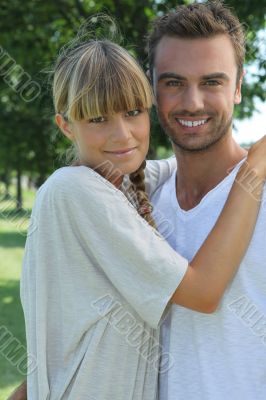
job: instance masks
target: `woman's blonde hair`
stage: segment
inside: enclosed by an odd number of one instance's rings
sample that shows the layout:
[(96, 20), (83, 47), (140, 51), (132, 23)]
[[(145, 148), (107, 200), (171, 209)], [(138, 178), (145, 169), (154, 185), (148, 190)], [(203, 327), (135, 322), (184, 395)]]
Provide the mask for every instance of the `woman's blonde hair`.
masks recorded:
[(53, 92), (55, 111), (64, 115), (68, 120), (77, 121), (84, 119), (90, 119), (99, 116), (112, 114), (123, 111), (132, 110), (141, 107), (148, 109), (152, 106), (152, 94), (150, 85), (144, 73), (133, 57), (124, 49), (116, 44), (106, 40), (92, 40), (78, 45), (59, 57), (55, 67), (53, 88)]
[[(59, 56), (54, 68), (53, 95), (55, 112), (63, 115), (66, 120), (71, 121), (89, 120), (98, 116), (104, 116), (140, 108), (150, 109), (153, 101), (152, 89), (143, 71), (134, 58), (122, 47), (108, 40), (89, 40), (63, 51)], [(137, 171), (129, 175), (133, 187), (138, 201), (138, 212), (155, 228), (155, 224), (151, 216), (151, 206), (145, 191), (144, 176), (145, 161)]]

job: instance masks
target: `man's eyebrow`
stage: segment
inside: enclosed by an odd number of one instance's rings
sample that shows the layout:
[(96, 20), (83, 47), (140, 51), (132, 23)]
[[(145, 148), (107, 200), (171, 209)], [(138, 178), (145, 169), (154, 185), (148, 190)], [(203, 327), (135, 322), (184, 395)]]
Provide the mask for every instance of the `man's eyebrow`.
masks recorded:
[(220, 72), (216, 72), (218, 73), (214, 73), (202, 76), (202, 79), (206, 80), (211, 79), (222, 79), (228, 81), (230, 80), (229, 76), (227, 74)]
[(180, 75), (176, 74), (172, 72), (165, 72), (161, 74), (160, 74), (158, 78), (158, 82), (162, 80), (172, 78), (172, 79), (183, 80), (183, 81), (187, 79), (186, 78)]

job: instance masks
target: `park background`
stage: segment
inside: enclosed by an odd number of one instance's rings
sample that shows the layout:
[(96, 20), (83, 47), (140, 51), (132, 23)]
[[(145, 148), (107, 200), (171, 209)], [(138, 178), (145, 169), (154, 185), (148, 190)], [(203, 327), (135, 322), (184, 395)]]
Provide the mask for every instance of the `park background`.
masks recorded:
[[(19, 281), (22, 258), (29, 218), (36, 190), (55, 169), (63, 165), (67, 143), (57, 131), (53, 121), (53, 110), (48, 70), (52, 69), (53, 62), (61, 46), (74, 39), (81, 24), (96, 13), (104, 12), (114, 17), (118, 22), (123, 39), (120, 43), (134, 54), (145, 69), (147, 68), (147, 58), (145, 36), (153, 18), (172, 9), (178, 4), (188, 4), (192, 1), (130, 0), (23, 0), (1, 0), (0, 5), (0, 193), (0, 400), (6, 400), (12, 389), (24, 379), (26, 371), (25, 362), (26, 358), (25, 337), (23, 317), (19, 299)], [(231, 7), (239, 17), (247, 33), (247, 54), (245, 67), (246, 71), (242, 103), (235, 111), (234, 136), (239, 143), (248, 146), (266, 133), (266, 21), (266, 0), (226, 0), (225, 4)], [(169, 140), (161, 132), (154, 110), (152, 116), (152, 131), (150, 157), (159, 158), (167, 156), (171, 153)]]

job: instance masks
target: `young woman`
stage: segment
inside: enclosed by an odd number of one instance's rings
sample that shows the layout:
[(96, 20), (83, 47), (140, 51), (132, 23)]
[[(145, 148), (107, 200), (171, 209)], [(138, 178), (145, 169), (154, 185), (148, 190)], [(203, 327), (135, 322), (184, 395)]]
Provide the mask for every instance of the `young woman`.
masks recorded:
[[(149, 143), (149, 109), (152, 103), (151, 89), (145, 75), (132, 57), (122, 48), (110, 42), (104, 40), (82, 43), (61, 55), (56, 63), (53, 88), (56, 122), (63, 133), (73, 142), (76, 153), (76, 165), (57, 170), (38, 191), (26, 245), (21, 283), (21, 296), (25, 317), (29, 359), (28, 400), (108, 400), (151, 400), (156, 398), (159, 354), (159, 326), (169, 303), (174, 303), (206, 313), (213, 312), (238, 266), (251, 238), (259, 207), (259, 201), (266, 176), (266, 144), (264, 139), (250, 149), (246, 162), (241, 166), (225, 207), (212, 232), (190, 264), (172, 249), (155, 229), (144, 181), (145, 159)], [(150, 194), (169, 176), (172, 161), (151, 162), (147, 168), (146, 183)], [(244, 180), (251, 172), (256, 178), (256, 196), (252, 195), (252, 187)]]

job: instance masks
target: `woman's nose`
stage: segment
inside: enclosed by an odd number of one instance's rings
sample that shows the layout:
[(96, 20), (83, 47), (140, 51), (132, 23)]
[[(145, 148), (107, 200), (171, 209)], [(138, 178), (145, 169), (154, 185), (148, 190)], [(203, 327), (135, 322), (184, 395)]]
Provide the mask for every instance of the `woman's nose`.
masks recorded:
[(114, 122), (112, 128), (112, 140), (117, 142), (127, 140), (131, 137), (130, 126), (123, 116), (119, 116), (114, 119)]

